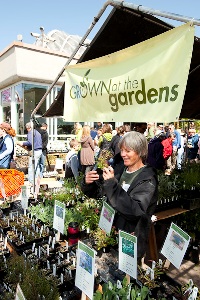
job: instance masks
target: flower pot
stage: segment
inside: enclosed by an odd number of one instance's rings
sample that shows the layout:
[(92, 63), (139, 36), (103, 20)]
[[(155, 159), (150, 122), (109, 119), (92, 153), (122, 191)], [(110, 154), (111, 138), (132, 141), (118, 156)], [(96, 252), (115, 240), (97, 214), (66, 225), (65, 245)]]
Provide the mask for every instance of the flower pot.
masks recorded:
[(8, 216), (11, 209), (10, 205), (9, 207), (3, 208), (0, 209), (4, 212), (2, 213), (7, 216), (7, 214)]
[(103, 170), (99, 168), (96, 169), (97, 173), (97, 174), (102, 175), (103, 174)]
[(77, 243), (79, 238), (79, 226), (77, 222), (70, 222), (68, 226), (68, 239), (69, 245), (72, 245)]
[(192, 199), (184, 199), (182, 206), (184, 209), (192, 210), (195, 209), (200, 208), (200, 198), (196, 198)]

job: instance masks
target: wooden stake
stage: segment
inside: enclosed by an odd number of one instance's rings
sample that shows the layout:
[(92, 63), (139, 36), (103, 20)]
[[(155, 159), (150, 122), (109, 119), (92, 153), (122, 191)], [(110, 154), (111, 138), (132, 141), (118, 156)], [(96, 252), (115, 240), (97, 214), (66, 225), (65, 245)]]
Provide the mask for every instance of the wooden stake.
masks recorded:
[(126, 276), (125, 276), (127, 279), (127, 283), (130, 284), (130, 275), (126, 274)]
[(86, 299), (86, 294), (82, 292), (81, 299), (82, 300), (86, 300), (87, 298)]

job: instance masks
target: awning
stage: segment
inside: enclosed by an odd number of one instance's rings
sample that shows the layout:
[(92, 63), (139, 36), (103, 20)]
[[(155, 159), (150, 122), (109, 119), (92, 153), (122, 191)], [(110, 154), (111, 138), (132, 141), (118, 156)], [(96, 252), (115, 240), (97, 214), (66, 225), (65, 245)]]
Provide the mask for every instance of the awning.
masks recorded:
[[(82, 62), (106, 55), (136, 44), (174, 28), (171, 25), (155, 17), (139, 11), (126, 8), (118, 8), (114, 8), (105, 21), (103, 25), (94, 38), (91, 43), (78, 62)], [(198, 81), (200, 77), (200, 43), (199, 38), (195, 38), (193, 52), (187, 86), (180, 117), (183, 118), (200, 119), (200, 85)], [(64, 102), (64, 84), (61, 90), (50, 107), (44, 115), (44, 117), (63, 116)]]

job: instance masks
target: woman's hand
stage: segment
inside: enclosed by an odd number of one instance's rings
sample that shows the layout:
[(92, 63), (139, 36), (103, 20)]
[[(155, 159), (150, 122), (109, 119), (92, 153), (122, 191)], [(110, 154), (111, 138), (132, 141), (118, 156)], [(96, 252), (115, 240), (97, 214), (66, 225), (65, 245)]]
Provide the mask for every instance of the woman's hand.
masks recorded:
[(110, 165), (108, 168), (104, 168), (103, 171), (103, 176), (104, 180), (107, 180), (111, 178), (114, 178), (114, 170)]
[(99, 179), (99, 175), (98, 175), (97, 171), (90, 171), (86, 173), (85, 179), (85, 183), (88, 184), (92, 183), (97, 180)]

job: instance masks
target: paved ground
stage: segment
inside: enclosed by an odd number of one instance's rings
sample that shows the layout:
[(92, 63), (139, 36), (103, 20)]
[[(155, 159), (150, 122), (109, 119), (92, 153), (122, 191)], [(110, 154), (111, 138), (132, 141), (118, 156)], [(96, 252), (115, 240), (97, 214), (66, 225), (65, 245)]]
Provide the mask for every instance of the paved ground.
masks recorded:
[(192, 262), (188, 260), (183, 260), (179, 270), (178, 270), (171, 264), (170, 263), (169, 271), (168, 275), (178, 282), (182, 284), (183, 283), (188, 283), (189, 279), (192, 279), (194, 284), (200, 289), (200, 264), (196, 265)]

